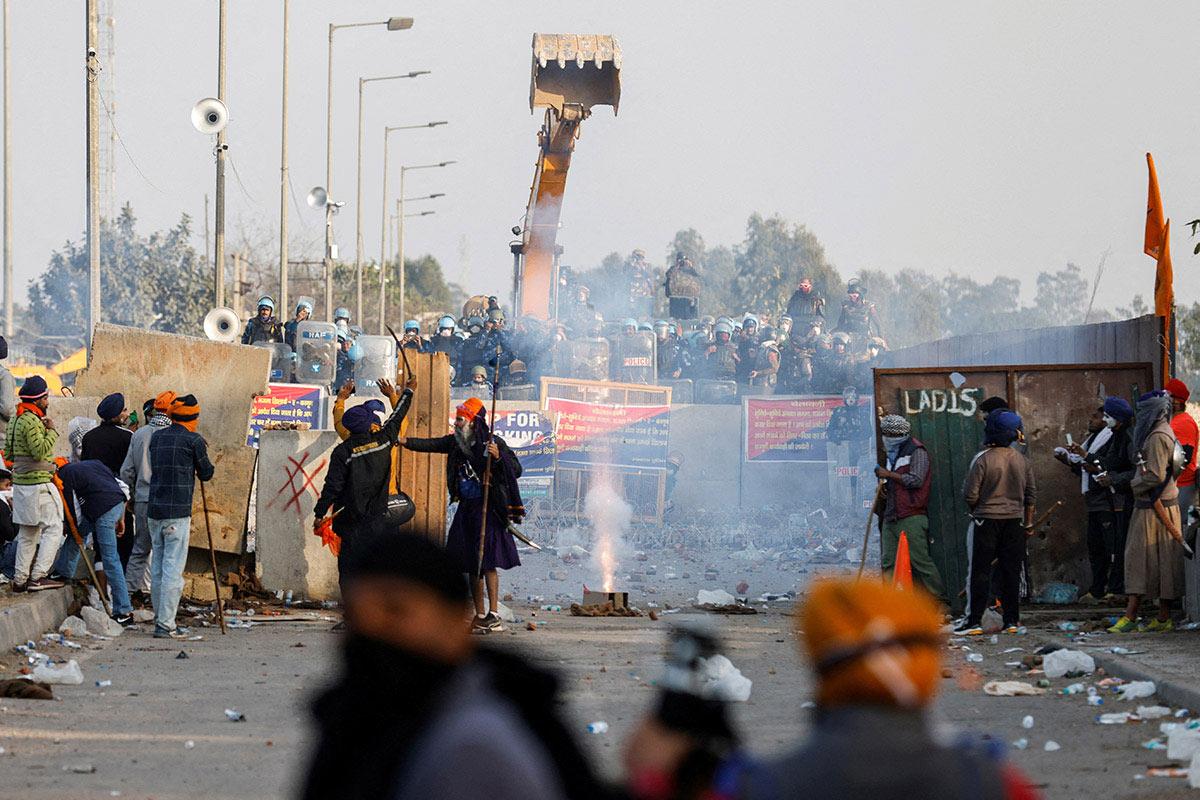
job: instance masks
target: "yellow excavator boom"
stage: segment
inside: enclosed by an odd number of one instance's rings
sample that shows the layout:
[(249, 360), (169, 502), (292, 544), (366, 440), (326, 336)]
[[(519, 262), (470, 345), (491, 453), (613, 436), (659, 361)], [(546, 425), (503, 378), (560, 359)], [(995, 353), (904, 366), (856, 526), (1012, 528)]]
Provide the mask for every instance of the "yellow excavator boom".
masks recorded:
[(513, 245), (515, 306), (518, 314), (547, 319), (553, 312), (558, 250), (556, 240), (568, 170), (580, 124), (589, 117), (593, 106), (610, 104), (617, 113), (620, 97), (621, 50), (614, 37), (609, 35), (534, 34), (530, 98), (530, 109), (546, 108), (544, 123), (538, 134), (539, 153), (520, 242)]

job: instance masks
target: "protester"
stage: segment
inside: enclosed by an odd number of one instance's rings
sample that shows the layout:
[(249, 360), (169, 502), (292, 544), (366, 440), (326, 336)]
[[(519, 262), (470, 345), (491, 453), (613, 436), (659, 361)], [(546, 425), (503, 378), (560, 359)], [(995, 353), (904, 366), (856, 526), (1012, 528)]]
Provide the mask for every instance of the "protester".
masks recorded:
[(206, 441), (196, 430), (200, 413), (199, 403), (192, 394), (175, 397), (170, 406), (171, 425), (156, 431), (150, 438), (148, 449), (150, 480), (147, 505), (147, 518), (152, 540), (151, 591), (155, 617), (154, 638), (185, 638), (190, 631), (176, 624), (176, 615), (184, 584), (182, 578), (189, 542), (195, 480), (210, 481), (216, 471), (208, 458)]
[(13, 591), (18, 592), (60, 588), (64, 584), (47, 577), (62, 542), (63, 524), (63, 508), (62, 499), (52, 480), (56, 466), (51, 461), (58, 434), (52, 419), (48, 417), (49, 393), (45, 379), (37, 374), (25, 379), (20, 391), (15, 420), (9, 425), (6, 433), (4, 452), (13, 472), (13, 521), (18, 527), (16, 559), (14, 568)]
[(150, 439), (158, 431), (171, 426), (170, 410), (176, 394), (169, 390), (161, 393), (150, 402), (150, 408), (146, 415), (147, 423), (132, 435), (126, 457), (119, 472), (122, 481), (133, 489), (135, 529), (134, 539), (125, 569), (126, 583), (133, 597), (144, 605), (149, 603), (151, 590), (150, 567), (152, 544), (148, 515), (151, 475), (149, 452)]
[(314, 532), (320, 529), (328, 513), (333, 512), (332, 530), (340, 539), (338, 561), (339, 583), (344, 582), (347, 559), (363, 537), (377, 531), (394, 533), (400, 525), (388, 514), (389, 480), (392, 473), (393, 449), (400, 441), (400, 428), (411, 404), (412, 388), (406, 388), (396, 400), (394, 387), (385, 381), (379, 387), (386, 390), (394, 406), (391, 415), (381, 425), (375, 409), (365, 404), (348, 409), (341, 417), (340, 423), (350, 435), (331, 452), (324, 484), (314, 510)]
[[(517, 480), (523, 472), (519, 460), (502, 438), (491, 434), (482, 400), (472, 397), (457, 407), (454, 433), (435, 438), (402, 438), (399, 442), (411, 451), (447, 454), (447, 484), (451, 501), (459, 504), (449, 530), (446, 548), (460, 570), (471, 576), (475, 609), (474, 628), (480, 632), (504, 630), (497, 611), (499, 598), (499, 569), (511, 569), (521, 564), (512, 534), (508, 529), (509, 522), (520, 523), (525, 513)], [(490, 474), (487, 510), (484, 506), (483, 478)], [(479, 558), (481, 527), (486, 523), (481, 564)], [(486, 583), (487, 606), (484, 601)]]
[[(79, 513), (73, 514), (80, 537), (92, 536), (94, 549), (102, 563), (111, 565), (105, 572), (112, 599), (113, 618), (124, 627), (134, 624), (131, 603), (124, 574), (117, 552), (117, 541), (126, 535), (124, 516), (128, 498), (117, 479), (103, 462), (96, 460), (84, 460), (59, 466), (57, 473), (62, 482), (65, 501), (69, 508), (77, 508)], [(69, 536), (60, 556), (64, 563), (63, 575), (74, 576), (81, 555), (74, 537)]]
[(1000, 587), (1000, 597), (1005, 633), (1016, 633), (1020, 623), (1020, 576), (1025, 553), (1025, 540), (1033, 520), (1036, 492), (1032, 465), (1024, 455), (1010, 447), (1023, 424), (1019, 415), (1009, 409), (997, 409), (988, 415), (985, 425), (984, 449), (973, 459), (964, 484), (964, 498), (975, 523), (971, 561), (969, 614), (956, 631), (956, 635), (980, 635), (982, 614), (987, 605), (994, 558)]
[(1197, 450), (1200, 445), (1200, 427), (1187, 410), (1187, 403), (1191, 392), (1183, 381), (1173, 378), (1166, 383), (1166, 390), (1171, 397), (1172, 413), (1170, 424), (1177, 440), (1183, 448), (1187, 463), (1175, 480), (1179, 491), (1178, 504), (1182, 519), (1186, 519), (1188, 509), (1196, 505), (1197, 495)]
[(492, 800), (586, 800), (606, 796), (560, 715), (556, 679), (511, 654), (476, 649), (466, 620), (465, 585), (457, 564), (442, 550), (422, 537), (400, 534), (369, 537), (346, 563), (343, 593), (347, 634), (341, 648), (342, 674), (313, 704), (318, 736), (300, 797), (306, 800), (376, 800), (419, 800), (484, 796)]
[(928, 508), (932, 478), (931, 462), (925, 446), (911, 434), (911, 424), (902, 415), (885, 415), (879, 422), (886, 458), (885, 465), (876, 467), (875, 472), (877, 478), (886, 482), (882, 518), (881, 544), (882, 548), (881, 565), (885, 581), (892, 581), (900, 535), (906, 534), (913, 577), (934, 597), (940, 597), (944, 591), (940, 573), (930, 554)]
[[(340, 440), (344, 441), (352, 435), (351, 431), (343, 424), (346, 400), (355, 393), (356, 387), (354, 381), (349, 381), (339, 389), (334, 401), (333, 415), (334, 430), (338, 433)], [(393, 411), (400, 402), (400, 395), (389, 381), (381, 378), (377, 382), (377, 387), (382, 394), (389, 399)], [(383, 403), (377, 399), (372, 398), (363, 403), (363, 407), (378, 415), (382, 415), (385, 410)], [(377, 431), (381, 426), (377, 422), (371, 426), (371, 432)]]
[(1124, 561), (1124, 539), (1122, 513), (1125, 505), (1124, 498), (1133, 474), (1128, 425), (1133, 416), (1132, 408), (1122, 398), (1110, 397), (1090, 416), (1087, 436), (1081, 446), (1077, 443), (1055, 449), (1055, 457), (1081, 478), (1080, 491), (1084, 498), (1087, 515), (1086, 539), (1091, 571), (1091, 582), (1088, 592), (1079, 599), (1087, 604), (1104, 600), (1114, 580), (1120, 580), (1124, 568), (1118, 573), (1113, 569), (1116, 556)]
[(953, 800), (992, 797), (1008, 800), (1033, 800), (1040, 795), (1016, 768), (1002, 761), (996, 750), (966, 745), (949, 746), (934, 730), (928, 712), (941, 682), (942, 615), (932, 598), (871, 581), (827, 580), (816, 583), (795, 622), (797, 641), (804, 641), (817, 679), (816, 708), (808, 741), (789, 754), (760, 768), (744, 769), (732, 794), (744, 800), (870, 798), (874, 800)]
[[(7, 366), (0, 364), (0, 420), (6, 427), (10, 424), (16, 413), (16, 399), (17, 395), (13, 376)], [(8, 356), (8, 343), (4, 337), (0, 335), (0, 361), (6, 360)]]
[(12, 499), (13, 491), (12, 472), (0, 465), (0, 586), (10, 582), (15, 560), (17, 529), (13, 522), (12, 515)]
[(1181, 520), (1175, 477), (1185, 461), (1175, 462), (1176, 439), (1169, 422), (1174, 398), (1165, 391), (1145, 393), (1138, 399), (1133, 440), (1136, 468), (1130, 484), (1134, 502), (1125, 554), (1125, 587), (1128, 597), (1125, 613), (1108, 631), (1114, 633), (1126, 633), (1137, 629), (1138, 614), (1143, 599), (1158, 599), (1158, 617), (1144, 626), (1144, 630), (1152, 632), (1168, 632), (1175, 629), (1170, 614), (1171, 602), (1182, 597), (1185, 591)]
[[(98, 460), (106, 465), (114, 476), (119, 476), (131, 444), (132, 434), (128, 427), (130, 416), (122, 393), (111, 393), (97, 405), (97, 415), (101, 421), (99, 425), (86, 432), (83, 437), (78, 460)], [(126, 569), (135, 538), (131, 530), (135, 524), (132, 508), (124, 523), (131, 535), (119, 537), (117, 550), (120, 560), (113, 563), (113, 569)]]

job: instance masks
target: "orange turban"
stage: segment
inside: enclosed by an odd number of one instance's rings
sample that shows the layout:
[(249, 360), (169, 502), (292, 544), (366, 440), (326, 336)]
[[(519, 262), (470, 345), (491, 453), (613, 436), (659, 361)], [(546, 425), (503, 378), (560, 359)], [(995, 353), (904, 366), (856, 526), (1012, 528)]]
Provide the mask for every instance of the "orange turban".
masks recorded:
[(458, 406), (456, 412), (456, 416), (463, 417), (473, 421), (484, 409), (484, 403), (478, 398), (473, 397), (468, 399)]
[(901, 591), (878, 581), (825, 580), (815, 584), (797, 620), (798, 630), (803, 636), (819, 679), (818, 704), (824, 707), (851, 704), (877, 704), (916, 708), (927, 704), (935, 693), (940, 676), (942, 614), (934, 600), (922, 592)]
[(176, 393), (172, 391), (168, 390), (159, 394), (155, 399), (153, 405), (154, 409), (159, 412), (165, 414), (169, 414), (171, 406), (176, 397)]

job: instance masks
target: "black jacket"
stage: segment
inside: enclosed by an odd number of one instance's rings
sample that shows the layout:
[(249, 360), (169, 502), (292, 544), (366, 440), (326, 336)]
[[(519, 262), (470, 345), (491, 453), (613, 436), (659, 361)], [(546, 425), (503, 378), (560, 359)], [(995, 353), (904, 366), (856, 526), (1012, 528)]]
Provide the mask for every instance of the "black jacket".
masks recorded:
[(412, 397), (412, 390), (404, 389), (399, 403), (377, 432), (354, 434), (334, 447), (319, 500), (314, 509), (314, 515), (320, 520), (334, 505), (341, 509), (334, 526), (339, 533), (348, 530), (347, 526), (372, 517), (381, 517), (386, 512), (392, 448), (397, 444), (401, 423), (408, 411)]
[[(451, 503), (459, 500), (458, 473), (464, 462), (469, 461), (474, 472), (482, 479), (486, 470), (485, 448), (491, 431), (482, 419), (475, 419), (475, 441), (470, 458), (459, 448), (454, 434), (429, 439), (407, 438), (405, 446), (412, 451), (447, 454), (447, 483)], [(493, 462), (491, 483), (489, 493), (489, 509), (502, 521), (520, 522), (525, 514), (517, 480), (523, 472), (517, 457), (501, 437), (495, 436), (500, 453), (499, 461)]]
[(100, 425), (90, 430), (83, 436), (80, 457), (80, 461), (93, 460), (101, 461), (115, 476), (119, 475), (121, 467), (129, 450), (132, 435), (131, 431), (110, 421), (103, 421)]
[[(1110, 440), (1095, 453), (1090, 455), (1087, 460), (1098, 464), (1103, 471), (1107, 472), (1111, 483), (1111, 488), (1102, 487), (1093, 480), (1089, 484), (1089, 489), (1085, 496), (1085, 503), (1088, 511), (1119, 510), (1132, 508), (1132, 493), (1129, 485), (1135, 473), (1134, 455), (1130, 423), (1113, 430)], [(1096, 434), (1091, 434), (1082, 445), (1085, 451)], [(1072, 471), (1078, 476), (1082, 469), (1081, 465), (1072, 465)]]

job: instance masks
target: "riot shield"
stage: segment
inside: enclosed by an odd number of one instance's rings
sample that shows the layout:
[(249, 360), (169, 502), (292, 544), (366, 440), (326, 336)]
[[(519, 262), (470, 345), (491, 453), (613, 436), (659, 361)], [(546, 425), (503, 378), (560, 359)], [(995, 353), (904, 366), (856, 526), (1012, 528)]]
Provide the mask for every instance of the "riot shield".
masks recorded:
[(594, 339), (578, 339), (570, 341), (571, 365), (571, 377), (577, 379), (603, 381), (609, 379), (609, 341), (601, 338)]
[(656, 364), (655, 352), (656, 340), (654, 334), (648, 331), (639, 331), (631, 335), (621, 335), (615, 341), (615, 354), (612, 360), (613, 376), (615, 381), (627, 383), (649, 384), (655, 382)]
[(254, 346), (270, 350), (272, 354), (268, 381), (276, 383), (291, 382), (294, 365), (294, 356), (292, 348), (287, 344), (262, 341), (254, 343)]
[(363, 335), (357, 338), (356, 343), (360, 348), (362, 356), (355, 366), (355, 379), (356, 393), (381, 396), (378, 388), (378, 380), (382, 378), (394, 382), (397, 375), (397, 352), (395, 340), (389, 336)]
[(310, 321), (298, 323), (296, 339), (299, 349), (296, 370), (297, 382), (322, 385), (332, 383), (336, 373), (337, 339), (337, 327), (331, 322)]

